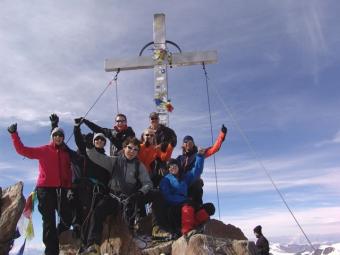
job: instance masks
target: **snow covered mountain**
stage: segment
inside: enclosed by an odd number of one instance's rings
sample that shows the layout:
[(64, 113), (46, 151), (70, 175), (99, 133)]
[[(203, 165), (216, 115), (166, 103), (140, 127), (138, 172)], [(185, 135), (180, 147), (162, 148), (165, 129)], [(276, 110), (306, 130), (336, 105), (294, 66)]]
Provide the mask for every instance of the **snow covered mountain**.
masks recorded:
[(330, 244), (313, 244), (313, 245), (316, 250), (314, 253), (313, 249), (308, 245), (292, 244), (282, 245), (284, 244), (274, 243), (270, 245), (270, 252), (274, 255), (340, 255), (340, 243)]

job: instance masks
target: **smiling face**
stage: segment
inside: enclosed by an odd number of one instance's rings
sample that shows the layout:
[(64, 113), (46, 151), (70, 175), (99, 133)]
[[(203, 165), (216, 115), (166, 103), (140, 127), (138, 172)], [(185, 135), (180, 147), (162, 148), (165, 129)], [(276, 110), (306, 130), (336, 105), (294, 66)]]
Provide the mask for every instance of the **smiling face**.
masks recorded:
[(154, 130), (150, 129), (146, 129), (143, 134), (143, 139), (144, 143), (149, 143), (147, 144), (155, 145), (155, 134)]
[(153, 129), (157, 129), (159, 125), (159, 116), (156, 114), (152, 115), (150, 117), (150, 125), (152, 128)]
[(64, 134), (60, 132), (57, 132), (53, 134), (52, 139), (54, 144), (58, 146), (62, 144), (64, 140)]
[(132, 143), (130, 143), (126, 145), (123, 149), (124, 154), (126, 158), (130, 160), (134, 159), (137, 155), (139, 150), (138, 146), (137, 146)]
[(126, 127), (127, 123), (127, 121), (125, 117), (121, 115), (117, 115), (115, 120), (117, 128), (120, 130)]
[(169, 167), (169, 172), (174, 175), (177, 176), (179, 172), (179, 168), (177, 164), (170, 164)]
[(182, 146), (186, 152), (192, 151), (194, 147), (194, 142), (191, 140), (186, 140), (188, 141), (184, 141)]
[(106, 143), (106, 139), (104, 137), (100, 136), (96, 137), (94, 140), (94, 144), (95, 148), (101, 149), (104, 148), (104, 147)]

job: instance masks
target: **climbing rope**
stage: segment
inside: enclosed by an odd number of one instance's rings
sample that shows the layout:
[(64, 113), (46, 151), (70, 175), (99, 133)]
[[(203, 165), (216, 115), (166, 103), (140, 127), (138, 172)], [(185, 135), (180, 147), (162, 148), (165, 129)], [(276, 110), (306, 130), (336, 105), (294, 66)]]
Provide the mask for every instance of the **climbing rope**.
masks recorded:
[[(113, 78), (109, 81), (107, 85), (104, 89), (99, 95), (91, 106), (88, 110), (83, 117), (84, 118), (86, 118), (89, 113), (97, 103), (106, 91), (112, 84), (113, 81), (117, 81), (118, 74), (120, 71), (120, 69), (118, 69), (118, 70)], [(68, 144), (69, 140), (73, 137), (73, 131), (68, 138), (65, 144)], [(118, 95), (117, 97), (117, 108), (118, 106)]]
[[(205, 63), (203, 61), (202, 66), (204, 72), (205, 78), (206, 89), (208, 104), (209, 117), (210, 123), (211, 140), (211, 144), (215, 143), (214, 142), (213, 132), (212, 125), (211, 108), (210, 101), (209, 88), (208, 81), (208, 77), (207, 72), (205, 67)], [(218, 207), (217, 205), (218, 210), (219, 220), (221, 220), (220, 209), (220, 202), (218, 184), (217, 177), (216, 162), (215, 155), (213, 155), (214, 168), (215, 178), (215, 182), (217, 199)]]
[(253, 147), (249, 140), (247, 136), (234, 116), (234, 115), (231, 110), (225, 103), (216, 89), (212, 86), (217, 97), (223, 106), (225, 110), (229, 115), (232, 120), (235, 124), (237, 128), (247, 145), (249, 149), (269, 179), (271, 183), (273, 186), (288, 210), (296, 223), (312, 249), (316, 252), (316, 250), (305, 232), (286, 201), (283, 195), (278, 188), (270, 174), (268, 170), (267, 170), (260, 157)]

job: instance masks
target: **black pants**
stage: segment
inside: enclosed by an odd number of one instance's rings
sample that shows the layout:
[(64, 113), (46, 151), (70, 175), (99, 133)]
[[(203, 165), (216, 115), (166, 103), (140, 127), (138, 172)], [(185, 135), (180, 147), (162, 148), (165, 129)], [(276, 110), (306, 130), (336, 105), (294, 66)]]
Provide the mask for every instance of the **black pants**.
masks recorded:
[(190, 185), (188, 191), (188, 197), (190, 197), (194, 203), (198, 205), (202, 205), (203, 203), (203, 188), (204, 184), (203, 180), (199, 178)]
[(66, 198), (67, 189), (61, 189), (60, 207), (60, 211), (61, 221), (56, 228), (56, 216), (55, 212), (58, 210), (57, 195), (57, 188), (47, 188), (37, 188), (37, 197), (39, 202), (38, 209), (42, 216), (43, 226), (43, 241), (45, 245), (45, 255), (59, 255), (59, 241), (58, 237), (61, 232), (68, 230), (71, 224), (72, 220), (72, 209), (70, 201)]
[(103, 227), (103, 224), (107, 216), (111, 215), (116, 216), (118, 213), (120, 209), (120, 204), (118, 200), (113, 198), (108, 195), (106, 195), (100, 200), (99, 200), (90, 217), (88, 232), (88, 236), (86, 246), (88, 246), (94, 244), (94, 243), (99, 245), (101, 240)]

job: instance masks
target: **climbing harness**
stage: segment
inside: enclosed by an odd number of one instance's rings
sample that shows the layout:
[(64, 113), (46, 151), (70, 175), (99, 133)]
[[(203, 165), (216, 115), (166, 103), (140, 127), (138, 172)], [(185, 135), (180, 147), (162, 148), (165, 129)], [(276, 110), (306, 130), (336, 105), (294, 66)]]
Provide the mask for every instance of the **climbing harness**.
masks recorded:
[[(204, 72), (206, 89), (208, 105), (209, 118), (210, 122), (211, 141), (211, 144), (215, 143), (214, 142), (213, 132), (212, 125), (211, 108), (210, 103), (209, 86), (208, 81), (208, 77), (207, 72), (205, 67), (205, 63), (203, 61), (202, 66)], [(217, 200), (218, 204), (217, 209), (218, 207), (219, 220), (221, 220), (220, 209), (220, 202), (218, 184), (217, 177), (216, 162), (215, 153), (213, 156), (214, 167), (215, 181)]]

